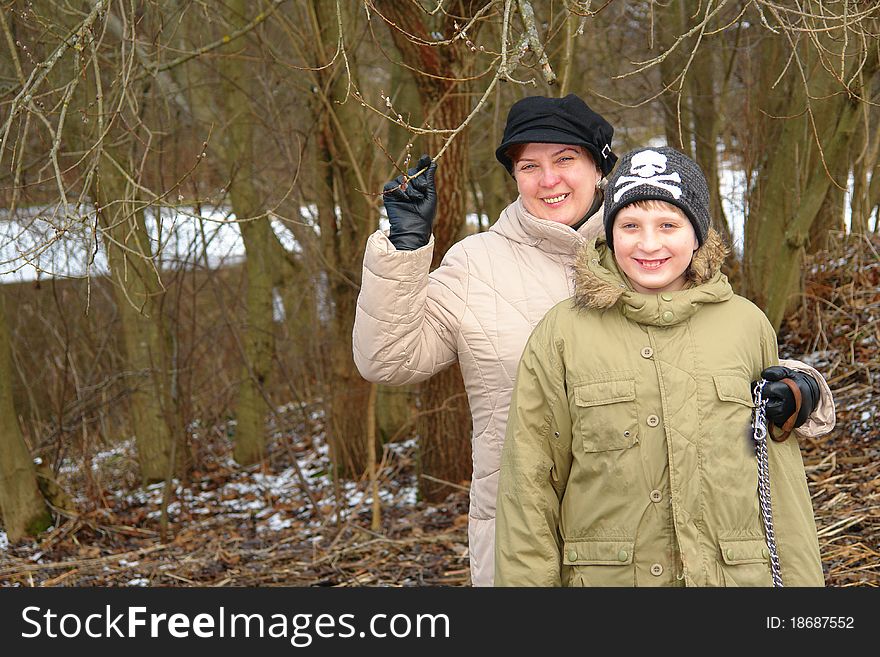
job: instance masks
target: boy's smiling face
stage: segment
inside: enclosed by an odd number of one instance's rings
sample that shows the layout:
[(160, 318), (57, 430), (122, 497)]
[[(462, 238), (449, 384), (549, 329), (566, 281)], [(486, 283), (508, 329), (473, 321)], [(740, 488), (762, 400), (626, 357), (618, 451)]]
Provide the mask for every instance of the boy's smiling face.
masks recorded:
[(614, 218), (613, 231), (614, 256), (618, 265), (637, 292), (648, 294), (682, 290), (686, 283), (685, 273), (699, 244), (691, 222), (676, 206), (660, 201), (644, 201), (621, 208)]

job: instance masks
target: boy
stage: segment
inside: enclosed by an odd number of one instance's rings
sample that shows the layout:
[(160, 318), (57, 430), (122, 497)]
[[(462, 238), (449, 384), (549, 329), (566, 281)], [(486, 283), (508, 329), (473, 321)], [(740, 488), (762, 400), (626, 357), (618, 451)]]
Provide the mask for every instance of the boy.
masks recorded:
[[(553, 307), (531, 335), (520, 362), (503, 453), (497, 505), (495, 585), (572, 586), (771, 586), (771, 571), (757, 493), (758, 470), (751, 430), (752, 400), (750, 385), (767, 368), (778, 364), (776, 335), (763, 313), (749, 301), (734, 294), (720, 267), (727, 253), (717, 233), (709, 227), (709, 196), (705, 178), (694, 161), (667, 147), (627, 153), (610, 179), (604, 210), (605, 236), (581, 252), (575, 275), (575, 296)], [(768, 444), (774, 526), (783, 583), (787, 586), (823, 586), (816, 529), (803, 466), (796, 438)]]

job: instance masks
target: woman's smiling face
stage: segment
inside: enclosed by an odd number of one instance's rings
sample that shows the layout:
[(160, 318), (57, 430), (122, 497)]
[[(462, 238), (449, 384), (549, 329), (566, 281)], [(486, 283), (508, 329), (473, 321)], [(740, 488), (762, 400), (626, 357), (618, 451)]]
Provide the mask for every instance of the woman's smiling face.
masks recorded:
[(514, 163), (514, 175), (520, 195), (527, 211), (538, 218), (561, 223), (570, 226), (581, 220), (592, 205), (596, 192), (596, 184), (601, 178), (601, 173), (586, 150), (581, 146), (559, 144), (529, 143), (523, 149)]

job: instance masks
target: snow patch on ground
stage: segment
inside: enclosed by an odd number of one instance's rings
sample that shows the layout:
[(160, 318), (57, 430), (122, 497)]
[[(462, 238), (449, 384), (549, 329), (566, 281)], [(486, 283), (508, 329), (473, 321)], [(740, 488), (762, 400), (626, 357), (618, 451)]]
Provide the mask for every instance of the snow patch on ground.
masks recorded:
[(292, 519), (288, 518), (283, 518), (281, 512), (277, 512), (269, 517), (266, 523), (263, 527), (258, 528), (258, 531), (272, 531), (277, 532), (291, 527), (293, 523)]
[[(128, 458), (128, 457), (135, 458), (135, 446), (133, 438), (128, 438), (109, 448), (101, 451), (93, 455), (91, 459), (91, 467), (94, 472), (98, 472), (104, 464), (113, 459)], [(76, 461), (67, 459), (60, 467), (58, 471), (62, 474), (71, 474), (76, 472), (80, 469), (82, 465), (81, 461)]]
[[(278, 532), (293, 526), (296, 520), (308, 519), (308, 527), (318, 530), (327, 517), (333, 518), (338, 513), (347, 517), (362, 513), (369, 513), (372, 505), (372, 489), (368, 478), (356, 481), (346, 480), (335, 483), (330, 475), (332, 468), (329, 457), (329, 446), (320, 432), (308, 441), (306, 449), (299, 445), (296, 467), (292, 465), (278, 472), (255, 470), (256, 466), (242, 469), (228, 459), (221, 459), (229, 474), (221, 480), (208, 477), (184, 485), (177, 479), (172, 479), (170, 501), (167, 506), (168, 519), (172, 522), (185, 521), (189, 517), (221, 513), (226, 517), (250, 520), (256, 533)], [(116, 506), (147, 506), (146, 518), (156, 521), (161, 518), (165, 484), (160, 482), (132, 491), (121, 491), (115, 494)], [(414, 481), (401, 481), (399, 477), (380, 474), (378, 496), (383, 508), (394, 506), (413, 507), (417, 502), (417, 488)], [(415, 438), (406, 441), (387, 445), (389, 463), (413, 458), (417, 447)], [(95, 457), (96, 461), (103, 461), (112, 454), (134, 458), (134, 444), (129, 442)], [(315, 514), (306, 487), (316, 501), (321, 513)], [(276, 440), (297, 439), (291, 436), (277, 435)], [(312, 420), (322, 419), (318, 414)]]

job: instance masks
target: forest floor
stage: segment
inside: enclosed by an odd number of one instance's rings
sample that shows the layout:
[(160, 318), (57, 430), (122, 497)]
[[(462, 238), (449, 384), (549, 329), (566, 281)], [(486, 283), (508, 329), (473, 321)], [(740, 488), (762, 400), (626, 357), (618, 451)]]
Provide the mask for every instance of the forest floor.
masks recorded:
[[(275, 438), (267, 465), (242, 468), (231, 460), (230, 445), (221, 442), (212, 456), (202, 456), (202, 469), (192, 473), (188, 482), (174, 481), (167, 494), (162, 483), (134, 490), (114, 487), (113, 480), (129, 479), (128, 469), (136, 468), (133, 446), (126, 445), (99, 455), (92, 462), (101, 479), (100, 504), (90, 511), (68, 516), (34, 542), (26, 541), (0, 549), (0, 585), (47, 586), (375, 586), (463, 585), (467, 583), (467, 492), (454, 492), (443, 505), (417, 502), (414, 470), (415, 444), (412, 440), (388, 448), (379, 483), (381, 522), (379, 531), (371, 531), (372, 509), (369, 481), (345, 481), (337, 487), (328, 473), (330, 463), (322, 437), (299, 439), (292, 434)], [(80, 471), (67, 472), (68, 484), (81, 477)], [(164, 495), (168, 495), (166, 520), (162, 512)]]
[[(453, 486), (442, 504), (417, 500), (416, 439), (386, 445), (377, 483), (381, 520), (374, 531), (371, 481), (336, 481), (328, 475), (330, 465), (320, 409), (302, 409), (291, 404), (275, 416), (289, 421), (289, 429), (274, 430), (265, 464), (243, 469), (232, 462), (227, 427), (216, 428), (198, 437), (197, 469), (186, 480), (137, 488), (134, 445), (126, 443), (95, 455), (88, 466), (71, 462), (59, 469), (58, 482), (74, 495), (77, 512), (59, 515), (57, 525), (35, 540), (10, 545), (0, 531), (0, 586), (468, 586), (467, 491)], [(804, 311), (787, 319), (779, 338), (781, 354), (813, 364), (825, 375), (836, 397), (837, 427), (828, 435), (801, 443), (818, 530), (827, 586), (880, 585), (880, 371), (880, 260), (877, 241), (853, 238), (838, 242), (833, 253), (821, 253), (807, 262)]]

